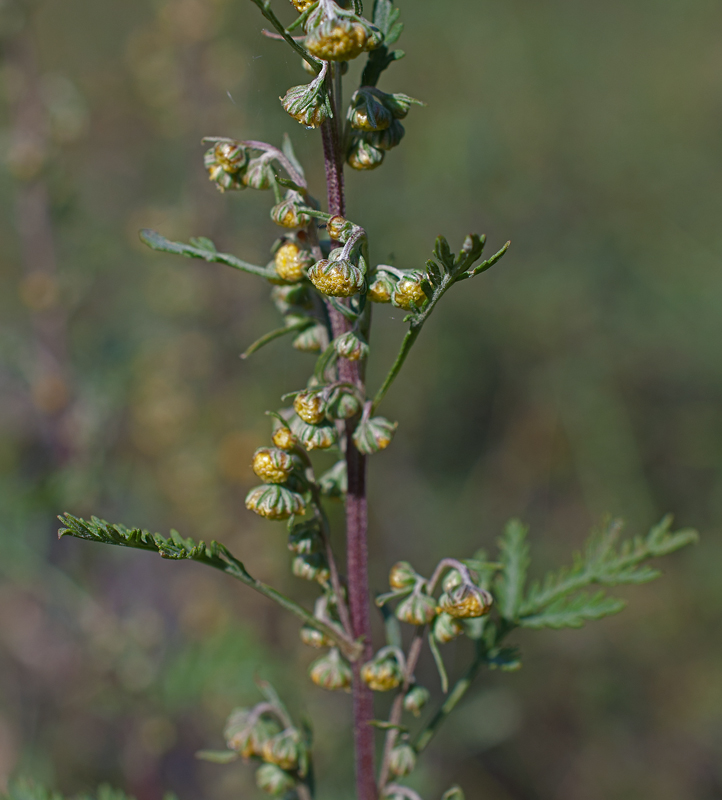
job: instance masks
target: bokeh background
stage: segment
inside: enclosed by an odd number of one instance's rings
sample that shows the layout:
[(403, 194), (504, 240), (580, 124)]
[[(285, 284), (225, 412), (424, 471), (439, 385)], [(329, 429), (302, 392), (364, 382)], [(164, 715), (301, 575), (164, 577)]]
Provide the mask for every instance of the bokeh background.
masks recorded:
[[(371, 462), (372, 586), (381, 591), (389, 565), (404, 556), (426, 571), (441, 557), (492, 547), (506, 518), (517, 515), (530, 525), (536, 573), (565, 560), (607, 512), (641, 532), (667, 511), (704, 533), (700, 545), (667, 561), (663, 581), (626, 592), (631, 606), (620, 616), (578, 631), (519, 633), (525, 668), (514, 674), (487, 673), (432, 747), (413, 782), (431, 799), (458, 780), (471, 800), (709, 800), (722, 797), (722, 541), (722, 193), (722, 5), (711, 0), (401, 2), (407, 57), (383, 76), (381, 87), (421, 97), (429, 106), (410, 111), (405, 141), (375, 173), (348, 175), (349, 216), (369, 229), (376, 258), (419, 267), (441, 231), (457, 246), (467, 231), (486, 232), (492, 249), (511, 238), (513, 247), (502, 265), (449, 296), (427, 327), (384, 409), (401, 423), (394, 446)], [(310, 713), (316, 725), (322, 800), (351, 798), (349, 700), (314, 690), (303, 674), (313, 655), (298, 642), (296, 623), (238, 584), (196, 566), (54, 537), (62, 510), (227, 543), (255, 574), (310, 602), (311, 588), (290, 576), (282, 525), (260, 522), (243, 508), (251, 452), (269, 436), (264, 410), (277, 407), (280, 394), (300, 387), (313, 361), (281, 341), (244, 363), (238, 353), (277, 321), (265, 284), (223, 267), (151, 253), (139, 244), (136, 230), (149, 226), (174, 239), (203, 235), (252, 262), (265, 263), (276, 232), (260, 192), (221, 196), (205, 178), (200, 137), (212, 134), (277, 141), (289, 130), (317, 194), (322, 194), (318, 136), (287, 118), (276, 98), (307, 75), (282, 44), (262, 39), (259, 10), (243, 0), (2, 0), (0, 139), (0, 789), (11, 775), (27, 774), (72, 794), (108, 781), (146, 800), (174, 789), (182, 800), (228, 800), (257, 794), (250, 767), (203, 765), (192, 758), (197, 748), (222, 746), (221, 726), (231, 707), (256, 702), (255, 674), (274, 680), (295, 711)], [(398, 311), (377, 307), (370, 383), (376, 386), (403, 333)], [(462, 642), (446, 651), (453, 672), (461, 669), (469, 652)], [(425, 660), (418, 676), (438, 693), (438, 680)]]

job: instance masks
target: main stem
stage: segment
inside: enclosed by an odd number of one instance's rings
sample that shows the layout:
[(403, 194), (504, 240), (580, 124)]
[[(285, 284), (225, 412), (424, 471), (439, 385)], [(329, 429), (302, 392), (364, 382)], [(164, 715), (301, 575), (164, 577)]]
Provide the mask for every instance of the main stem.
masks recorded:
[[(364, 641), (363, 657), (353, 663), (353, 704), (357, 800), (377, 800), (377, 789), (375, 779), (375, 742), (374, 729), (370, 723), (374, 717), (372, 692), (360, 678), (361, 665), (373, 655), (369, 611), (366, 476), (365, 456), (358, 451), (353, 442), (352, 436), (355, 421), (348, 420), (346, 424), (346, 455), (348, 486), (346, 505), (346, 531), (348, 598), (353, 637)], [(339, 126), (339, 110), (334, 107), (334, 118), (322, 124), (322, 131), (329, 214), (341, 216), (345, 214), (343, 167)], [(342, 358), (339, 362), (339, 380), (354, 384), (364, 393), (364, 376), (359, 364)], [(344, 316), (329, 305), (329, 312), (333, 335), (337, 337), (349, 330), (351, 326)], [(333, 78), (329, 75), (327, 84), (335, 107), (336, 94), (333, 90)]]

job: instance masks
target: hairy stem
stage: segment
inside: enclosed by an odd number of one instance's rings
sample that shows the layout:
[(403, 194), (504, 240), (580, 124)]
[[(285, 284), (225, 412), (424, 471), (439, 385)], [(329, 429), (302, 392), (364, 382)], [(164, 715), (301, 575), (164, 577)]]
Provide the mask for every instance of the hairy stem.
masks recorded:
[[(360, 671), (363, 661), (371, 658), (372, 648), (369, 607), (367, 528), (366, 478), (365, 458), (356, 448), (352, 439), (355, 421), (349, 420), (346, 424), (346, 454), (348, 485), (346, 504), (346, 532), (348, 597), (353, 635), (355, 639), (362, 639), (364, 649), (363, 658), (353, 663), (353, 703), (357, 800), (376, 800), (377, 792), (375, 780), (374, 751), (375, 747), (374, 730), (370, 723), (374, 717), (372, 692), (360, 678)], [(327, 79), (334, 115), (322, 125), (322, 133), (329, 213), (343, 216), (345, 212), (343, 172), (343, 154), (340, 147), (339, 116), (333, 77), (329, 75)], [(339, 363), (339, 380), (355, 385), (364, 393), (364, 378), (358, 363), (342, 359)], [(339, 311), (329, 304), (328, 309), (334, 338), (350, 329), (350, 324)]]

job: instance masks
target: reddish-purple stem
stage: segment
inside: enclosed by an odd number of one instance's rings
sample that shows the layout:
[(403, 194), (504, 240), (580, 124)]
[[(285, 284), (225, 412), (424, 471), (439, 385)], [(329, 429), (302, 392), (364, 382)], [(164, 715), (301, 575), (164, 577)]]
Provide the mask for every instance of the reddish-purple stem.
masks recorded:
[[(363, 663), (371, 658), (373, 652), (369, 611), (367, 528), (366, 474), (365, 458), (355, 447), (352, 438), (355, 423), (349, 420), (346, 424), (346, 455), (348, 482), (346, 509), (347, 578), (349, 607), (354, 638), (364, 640), (364, 655), (353, 664), (353, 702), (357, 800), (377, 800), (377, 789), (375, 775), (375, 734), (371, 722), (374, 718), (373, 694), (360, 677), (360, 670)], [(343, 164), (336, 113), (333, 118), (322, 125), (322, 131), (329, 214), (344, 216), (345, 210)], [(339, 359), (339, 379), (356, 385), (363, 390), (364, 382), (358, 362)], [(333, 335), (336, 337), (350, 329), (350, 324), (340, 312), (329, 305), (329, 312)]]

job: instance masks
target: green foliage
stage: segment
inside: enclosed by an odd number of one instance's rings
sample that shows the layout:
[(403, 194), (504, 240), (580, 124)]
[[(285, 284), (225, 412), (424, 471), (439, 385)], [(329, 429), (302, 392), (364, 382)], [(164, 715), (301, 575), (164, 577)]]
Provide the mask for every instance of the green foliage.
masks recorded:
[(652, 528), (646, 537), (637, 536), (619, 543), (622, 527), (621, 521), (613, 520), (599, 531), (593, 533), (583, 551), (575, 555), (572, 565), (550, 573), (540, 582), (533, 583), (519, 610), (519, 624), (525, 627), (578, 627), (587, 619), (596, 619), (619, 612), (625, 605), (624, 601), (607, 598), (603, 590), (593, 595), (582, 594), (569, 598), (584, 588), (595, 584), (607, 586), (645, 583), (661, 575), (659, 570), (643, 562), (668, 554), (696, 541), (698, 537), (696, 531), (687, 529), (671, 533), (672, 516), (666, 516), (660, 523)]
[(358, 651), (358, 646), (333, 626), (321, 620), (284, 595), (251, 576), (243, 564), (231, 554), (224, 545), (214, 541), (209, 545), (182, 537), (174, 530), (169, 538), (138, 528), (129, 528), (92, 517), (89, 522), (66, 512), (60, 519), (65, 525), (58, 533), (59, 537), (68, 536), (91, 541), (157, 552), (164, 558), (175, 560), (190, 559), (223, 571), (277, 603), (307, 624), (323, 632), (339, 645), (345, 654), (354, 657)]
[(499, 542), (500, 552), (500, 559), (502, 567), (496, 585), (496, 593), (499, 612), (503, 618), (509, 621), (515, 621), (522, 603), (527, 571), (530, 561), (528, 544), (526, 540), (528, 529), (518, 520), (511, 520), (506, 526), (502, 537)]
[(266, 278), (275, 277), (275, 271), (248, 263), (232, 255), (218, 252), (211, 240), (205, 237), (198, 237), (191, 239), (191, 245), (171, 241), (151, 229), (144, 229), (139, 232), (140, 240), (153, 250), (180, 255), (191, 258), (196, 258), (211, 262), (223, 263), (236, 269)]
[[(10, 783), (7, 794), (0, 796), (0, 800), (64, 800), (64, 796), (24, 777)], [(103, 783), (94, 795), (84, 794), (73, 798), (73, 800), (135, 800), (130, 796), (121, 791)], [(175, 800), (174, 795), (166, 795), (164, 800)]]

